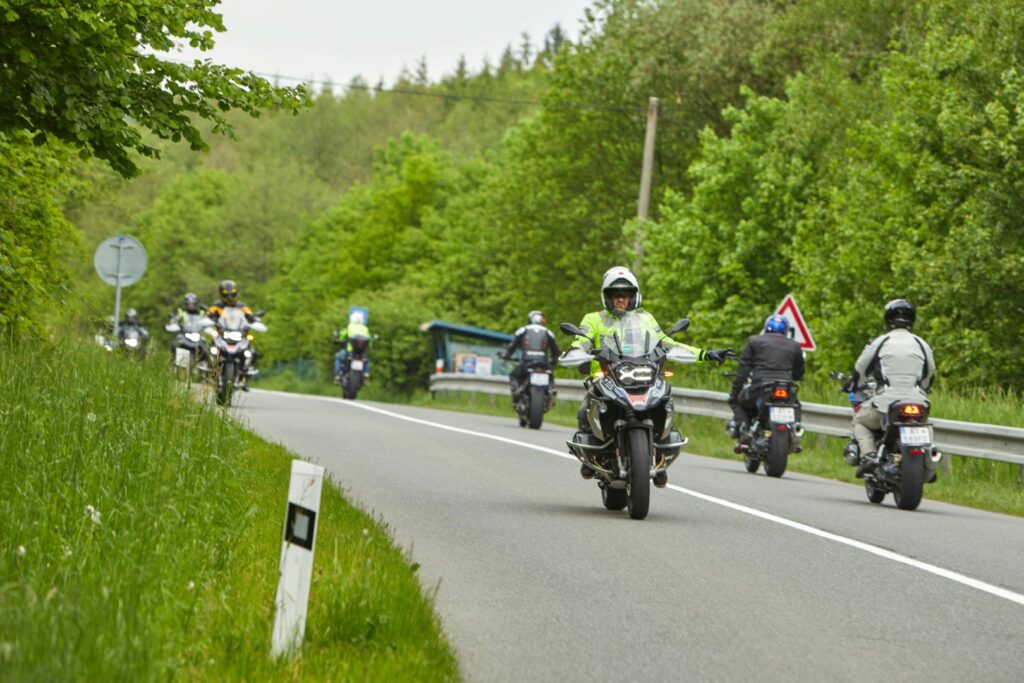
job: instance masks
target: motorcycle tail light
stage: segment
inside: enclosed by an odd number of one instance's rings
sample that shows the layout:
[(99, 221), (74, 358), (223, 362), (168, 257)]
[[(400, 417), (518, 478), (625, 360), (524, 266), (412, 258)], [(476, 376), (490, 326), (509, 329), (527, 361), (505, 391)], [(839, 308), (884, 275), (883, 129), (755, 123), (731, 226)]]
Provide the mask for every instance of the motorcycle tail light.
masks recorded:
[(918, 417), (922, 414), (921, 406), (914, 404), (908, 404), (902, 407), (902, 412), (905, 416), (914, 417)]
[(922, 455), (924, 454), (924, 450), (919, 448), (914, 448), (909, 451), (911, 455)]
[(775, 389), (773, 393), (774, 398), (781, 399), (789, 399), (789, 389), (780, 387)]

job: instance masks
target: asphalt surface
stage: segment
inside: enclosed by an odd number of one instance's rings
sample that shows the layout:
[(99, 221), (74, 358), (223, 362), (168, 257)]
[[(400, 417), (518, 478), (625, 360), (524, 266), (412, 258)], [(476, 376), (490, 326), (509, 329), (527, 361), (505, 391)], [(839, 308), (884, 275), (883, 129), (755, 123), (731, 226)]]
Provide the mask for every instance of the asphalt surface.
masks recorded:
[(560, 456), (570, 429), (546, 424), (539, 432), (519, 428), (511, 410), (508, 418), (255, 391), (244, 397), (238, 411), (256, 432), (329, 469), (351, 501), (381, 516), (421, 566), (419, 574), (427, 589), (438, 587), (436, 606), (467, 681), (662, 681), (667, 680), (906, 681), (1024, 681), (1024, 520), (927, 500), (914, 513), (868, 503), (862, 488), (791, 472), (778, 480), (746, 473), (740, 463), (685, 454), (670, 470), (670, 488), (653, 492), (649, 517), (641, 522), (603, 508), (596, 484), (580, 479), (578, 462)]

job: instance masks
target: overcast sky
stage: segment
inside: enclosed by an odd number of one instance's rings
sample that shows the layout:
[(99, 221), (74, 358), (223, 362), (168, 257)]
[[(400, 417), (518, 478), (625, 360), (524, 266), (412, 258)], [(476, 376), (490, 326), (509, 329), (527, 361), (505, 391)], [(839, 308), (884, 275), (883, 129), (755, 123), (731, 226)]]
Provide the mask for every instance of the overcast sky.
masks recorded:
[[(265, 73), (345, 83), (358, 74), (373, 84), (380, 78), (390, 85), (404, 66), (413, 72), (421, 56), (426, 56), (431, 81), (453, 71), (461, 53), (465, 55), (472, 72), (478, 70), (487, 56), (494, 65), (507, 43), (519, 47), (522, 32), (528, 32), (537, 46), (551, 27), (559, 22), (572, 40), (576, 38), (583, 11), (593, 0), (520, 0), (499, 2), (490, 0), (226, 0), (219, 6), (227, 31), (216, 35), (216, 49), (200, 56), (211, 57), (215, 62)], [(190, 59), (200, 53), (188, 49), (175, 57)]]

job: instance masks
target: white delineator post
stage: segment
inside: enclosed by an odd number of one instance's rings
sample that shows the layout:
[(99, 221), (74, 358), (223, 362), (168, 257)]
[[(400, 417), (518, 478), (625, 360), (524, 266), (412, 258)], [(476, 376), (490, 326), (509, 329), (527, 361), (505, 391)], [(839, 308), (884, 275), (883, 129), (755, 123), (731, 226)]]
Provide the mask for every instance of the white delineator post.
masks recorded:
[(304, 635), (311, 581), (316, 531), (325, 468), (295, 459), (292, 466), (280, 562), (280, 576), (275, 601), (275, 620), (273, 629), (271, 654), (275, 657), (294, 654), (301, 646)]

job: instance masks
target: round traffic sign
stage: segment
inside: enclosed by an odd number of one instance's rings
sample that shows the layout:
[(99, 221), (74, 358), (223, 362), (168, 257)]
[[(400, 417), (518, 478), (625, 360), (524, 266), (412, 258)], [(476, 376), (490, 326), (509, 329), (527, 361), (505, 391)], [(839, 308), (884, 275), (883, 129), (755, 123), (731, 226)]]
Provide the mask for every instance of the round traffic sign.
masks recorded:
[(94, 265), (97, 273), (101, 279), (109, 285), (125, 287), (136, 283), (145, 272), (147, 265), (147, 255), (144, 247), (139, 241), (129, 236), (120, 235), (105, 239), (97, 248), (94, 258)]

